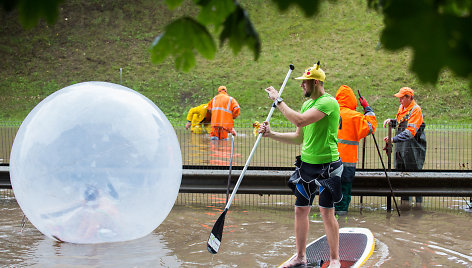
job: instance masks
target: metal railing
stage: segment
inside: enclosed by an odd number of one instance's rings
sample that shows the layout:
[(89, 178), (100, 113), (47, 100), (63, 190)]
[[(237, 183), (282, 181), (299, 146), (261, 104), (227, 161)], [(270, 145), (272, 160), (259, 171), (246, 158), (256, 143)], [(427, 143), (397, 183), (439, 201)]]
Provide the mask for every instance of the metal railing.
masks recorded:
[(21, 122), (0, 122), (0, 164), (8, 164), (10, 159), (10, 154), (12, 145), (17, 132)]
[[(426, 159), (422, 170), (461, 171), (472, 171), (472, 124), (448, 124), (446, 125), (428, 125), (425, 131), (427, 143)], [(193, 168), (216, 169), (227, 169), (231, 150), (231, 141), (209, 141), (209, 134), (192, 134), (181, 126), (173, 125), (179, 138), (184, 164)], [(291, 169), (296, 155), (300, 155), (300, 146), (281, 143), (270, 139), (263, 138), (252, 160), (250, 168), (257, 169)], [(234, 127), (238, 132), (235, 141), (233, 164), (236, 168), (244, 165), (257, 137), (253, 133), (252, 123), (237, 122)], [(368, 136), (359, 143), (357, 170), (382, 170), (382, 165), (372, 136)], [(382, 139), (388, 135), (388, 129), (379, 125), (374, 135), (380, 148), (383, 160), (386, 166), (393, 166), (394, 156), (388, 159), (386, 151), (382, 150), (386, 144)], [(289, 123), (272, 124), (272, 128), (279, 132), (290, 132), (296, 129)]]
[[(445, 171), (472, 171), (472, 124), (443, 124), (441, 125), (427, 125), (425, 132), (427, 140), (426, 158), (423, 170), (428, 171), (440, 170)], [(231, 152), (231, 140), (221, 141), (211, 141), (208, 134), (194, 134), (184, 128), (185, 122), (173, 124), (180, 144), (184, 167), (204, 169), (228, 169)], [(260, 143), (250, 165), (250, 169), (291, 169), (296, 155), (300, 154), (300, 146), (281, 143), (270, 139), (263, 138)], [(245, 163), (256, 140), (252, 123), (236, 121), (234, 126), (238, 133), (234, 141), (233, 165), (235, 169), (241, 168)], [(357, 166), (358, 170), (382, 170), (382, 165), (372, 138), (368, 136), (365, 140), (360, 142)], [(0, 164), (9, 165), (11, 147), (21, 122), (0, 122)], [(272, 122), (272, 128), (279, 132), (289, 132), (294, 131), (293, 124)], [(375, 134), (380, 150), (384, 147), (383, 137), (387, 136), (388, 130), (379, 125)], [(385, 151), (381, 151), (383, 160), (386, 166), (389, 164)]]

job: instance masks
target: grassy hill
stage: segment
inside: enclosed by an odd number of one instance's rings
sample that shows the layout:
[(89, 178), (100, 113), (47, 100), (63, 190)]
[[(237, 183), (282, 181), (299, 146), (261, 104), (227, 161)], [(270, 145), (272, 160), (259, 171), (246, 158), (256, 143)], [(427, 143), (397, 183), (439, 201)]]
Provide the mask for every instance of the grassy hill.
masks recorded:
[[(239, 55), (234, 55), (227, 45), (223, 46), (212, 61), (198, 59), (197, 67), (188, 73), (176, 72), (172, 58), (159, 65), (153, 65), (150, 59), (149, 48), (153, 40), (162, 30), (165, 24), (181, 14), (195, 15), (199, 10), (189, 1), (175, 11), (169, 11), (163, 1), (149, 0), (134, 1), (116, 0), (89, 1), (81, 0), (68, 0), (62, 5), (57, 23), (51, 26), (41, 22), (36, 28), (25, 30), (19, 25), (16, 14), (0, 11), (0, 55), (2, 60), (0, 88), (0, 121), (22, 120), (36, 104), (53, 92), (71, 84), (86, 81), (104, 81), (120, 83), (120, 67), (123, 71), (122, 84), (143, 94), (155, 102), (170, 120), (184, 122), (188, 108), (209, 101), (216, 93), (218, 86), (226, 85), (230, 94), (236, 98), (242, 108), (241, 121), (263, 120), (267, 115), (270, 103), (263, 89), (270, 85), (279, 88), (291, 62), (296, 67), (291, 78), (298, 76), (309, 66), (319, 59), (327, 75), (326, 90), (334, 96), (339, 85), (346, 84), (356, 90), (360, 89), (378, 116), (380, 122), (395, 115), (399, 104), (397, 99), (392, 96), (404, 85), (415, 89), (417, 102), (422, 106), (426, 123), (459, 122), (472, 122), (472, 100), (467, 81), (456, 78), (447, 70), (443, 72), (438, 85), (422, 85), (408, 69), (412, 51), (388, 52), (378, 47), (379, 36), (382, 26), (382, 16), (367, 9), (365, 0), (350, 0), (323, 4), (320, 13), (313, 19), (306, 19), (298, 8), (281, 14), (270, 1), (256, 0), (240, 0), (241, 4), (247, 9), (262, 41), (262, 51), (260, 59), (255, 62), (250, 51), (244, 49)], [(300, 109), (303, 99), (299, 81), (291, 79), (287, 84), (283, 98), (293, 109)], [(274, 120), (284, 120), (277, 111), (274, 115)]]

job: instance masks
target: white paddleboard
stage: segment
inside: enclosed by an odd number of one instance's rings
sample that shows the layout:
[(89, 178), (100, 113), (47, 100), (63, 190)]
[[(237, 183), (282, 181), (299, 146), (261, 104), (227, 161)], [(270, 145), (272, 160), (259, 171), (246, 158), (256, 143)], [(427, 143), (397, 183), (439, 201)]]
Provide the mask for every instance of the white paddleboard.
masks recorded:
[[(339, 252), (342, 268), (347, 267), (352, 267), (354, 268), (361, 267), (373, 253), (375, 246), (374, 236), (370, 230), (366, 228), (357, 228), (353, 227), (351, 228), (340, 228), (339, 233)], [(310, 243), (307, 247), (307, 257), (308, 265), (304, 267), (328, 267), (329, 263), (329, 246), (325, 235)], [(295, 253), (289, 260), (293, 259), (296, 255)], [(318, 266), (321, 262), (322, 266)]]

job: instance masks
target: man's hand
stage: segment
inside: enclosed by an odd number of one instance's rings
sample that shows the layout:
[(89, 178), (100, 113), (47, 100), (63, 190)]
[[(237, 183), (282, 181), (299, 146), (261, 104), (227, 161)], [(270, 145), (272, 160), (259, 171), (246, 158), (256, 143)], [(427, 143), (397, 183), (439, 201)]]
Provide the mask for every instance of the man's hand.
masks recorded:
[(265, 90), (268, 94), (268, 98), (272, 100), (273, 101), (275, 101), (279, 96), (278, 91), (274, 88), (271, 86), (265, 89)]
[(390, 125), (391, 119), (387, 119), (383, 122), (383, 126), (384, 128), (388, 125)]
[(384, 136), (384, 141), (388, 144), (389, 143), (389, 139), (387, 135), (385, 138)]
[(365, 98), (361, 97), (359, 97), (360, 104), (361, 104), (364, 109), (369, 106), (369, 105), (366, 100)]
[(233, 128), (231, 132), (233, 136), (237, 136), (237, 133), (235, 129)]
[(259, 128), (258, 133), (262, 133), (263, 135), (263, 137), (268, 137), (272, 134), (271, 133), (269, 122), (266, 121), (262, 123)]
[(188, 130), (191, 125), (191, 122), (187, 122), (185, 126), (186, 129)]

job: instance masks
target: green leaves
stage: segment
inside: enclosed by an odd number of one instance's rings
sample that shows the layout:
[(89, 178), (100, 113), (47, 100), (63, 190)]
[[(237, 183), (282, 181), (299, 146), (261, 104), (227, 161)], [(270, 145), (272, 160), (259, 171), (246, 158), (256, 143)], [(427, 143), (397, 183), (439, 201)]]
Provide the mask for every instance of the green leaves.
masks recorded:
[(171, 54), (175, 59), (175, 63), (176, 69), (181, 70), (188, 71), (195, 66), (195, 59), (194, 50), (198, 51), (202, 56), (208, 59), (213, 59), (216, 51), (216, 46), (212, 37), (205, 27), (193, 19), (188, 17), (183, 17), (166, 26), (165, 31), (155, 39), (151, 47), (151, 58), (153, 63), (160, 63)]
[[(370, 8), (381, 10), (384, 16), (385, 27), (381, 34), (381, 42), (383, 47), (393, 51), (411, 47), (414, 53), (410, 68), (419, 77), (422, 82), (436, 83), (441, 72), (446, 68), (451, 69), (458, 76), (469, 79), (472, 87), (472, 36), (470, 32), (472, 25), (471, 13), (472, 9), (472, 0), (365, 0)], [(164, 32), (154, 39), (151, 49), (151, 58), (154, 63), (159, 63), (169, 56), (174, 57), (177, 69), (187, 71), (195, 66), (197, 52), (207, 59), (212, 59), (217, 51), (213, 35), (208, 30), (209, 26), (214, 26), (214, 34), (219, 35), (220, 46), (227, 41), (235, 54), (239, 53), (245, 45), (254, 53), (254, 59), (258, 60), (261, 49), (261, 41), (246, 12), (235, 0), (192, 0), (196, 5), (200, 7), (200, 11), (196, 19), (188, 17), (181, 17), (167, 25)], [(64, 0), (0, 0), (0, 5), (7, 11), (18, 9), (19, 19), (24, 28), (31, 28), (37, 25), (40, 19), (45, 19), (49, 24), (53, 24), (57, 20), (59, 12), (59, 6)], [(282, 12), (293, 6), (298, 7), (308, 18), (318, 13), (322, 0), (272, 0)], [(173, 10), (182, 4), (184, 0), (165, 0), (168, 7)]]
[(229, 40), (229, 44), (235, 54), (239, 53), (239, 52), (244, 45), (246, 45), (253, 51), (255, 60), (257, 60), (259, 56), (261, 48), (261, 45), (259, 37), (251, 22), (248, 17), (246, 12), (237, 4), (236, 10), (228, 16), (224, 23), (224, 28), (220, 36), (220, 44), (222, 45), (227, 38)]
[(198, 2), (201, 7), (201, 10), (198, 16), (198, 21), (205, 25), (213, 25), (217, 28), (219, 28), (230, 14), (236, 9), (236, 3), (232, 0), (206, 0), (204, 1), (200, 1)]
[[(201, 9), (197, 18), (198, 22), (192, 20), (188, 18), (183, 21), (178, 20), (173, 22), (167, 27), (165, 32), (156, 38), (152, 46), (152, 59), (154, 63), (160, 63), (166, 58), (171, 55), (175, 58), (176, 64), (176, 68), (187, 71), (195, 65), (195, 56), (192, 46), (197, 44), (194, 42), (188, 42), (187, 39), (204, 41), (208, 44), (198, 49), (195, 45), (196, 50), (206, 58), (212, 58), (216, 51), (209, 45), (211, 37), (206, 27), (213, 25), (216, 33), (223, 27), (219, 37), (221, 47), (227, 40), (234, 54), (238, 54), (245, 45), (253, 52), (255, 61), (259, 58), (261, 49), (261, 42), (258, 34), (245, 10), (235, 0), (193, 0)], [(286, 10), (292, 5), (300, 7), (307, 17), (315, 15), (318, 11), (321, 0), (271, 0), (276, 3), (280, 10)], [(166, 3), (171, 10), (182, 4), (183, 0), (166, 0)], [(189, 29), (187, 33), (194, 36), (182, 35), (184, 27), (191, 27), (198, 31), (191, 34)], [(185, 42), (185, 46), (174, 47), (175, 42)]]
[[(221, 46), (227, 40), (229, 40), (229, 44), (235, 54), (239, 53), (243, 46), (248, 46), (249, 49), (253, 51), (255, 60), (259, 57), (261, 46), (260, 39), (247, 14), (237, 3), (232, 0), (194, 0), (201, 8), (197, 21), (188, 17), (184, 17), (177, 20), (166, 26), (165, 31), (155, 39), (151, 47), (151, 56), (153, 63), (159, 63), (169, 56), (173, 56), (175, 60), (175, 65), (178, 70), (188, 71), (196, 65), (195, 55), (197, 51), (204, 57), (208, 59), (212, 59), (217, 50), (212, 36), (208, 31), (207, 26), (214, 25), (216, 31), (223, 27), (219, 37)], [(170, 8), (174, 8), (182, 2), (181, 0), (165, 0)]]
[(169, 8), (170, 9), (172, 10), (176, 8), (181, 5), (184, 0), (165, 0), (165, 2)]
[(470, 13), (472, 6), (472, 1), (462, 1), (417, 0), (413, 1), (405, 0), (392, 0), (383, 2), (383, 10), (385, 27), (381, 35), (381, 41), (384, 47), (389, 50), (397, 50), (409, 47), (413, 48), (414, 54), (410, 68), (424, 82), (436, 84), (441, 71), (445, 68), (449, 68), (458, 75), (465, 78), (472, 78), (472, 37), (469, 33), (472, 23)]
[(36, 26), (41, 18), (45, 19), (48, 24), (54, 24), (58, 18), (59, 10), (59, 6), (64, 0), (6, 0), (0, 0), (1, 4), (5, 10), (10, 11), (16, 8), (18, 9), (20, 23), (26, 28), (32, 28)]

